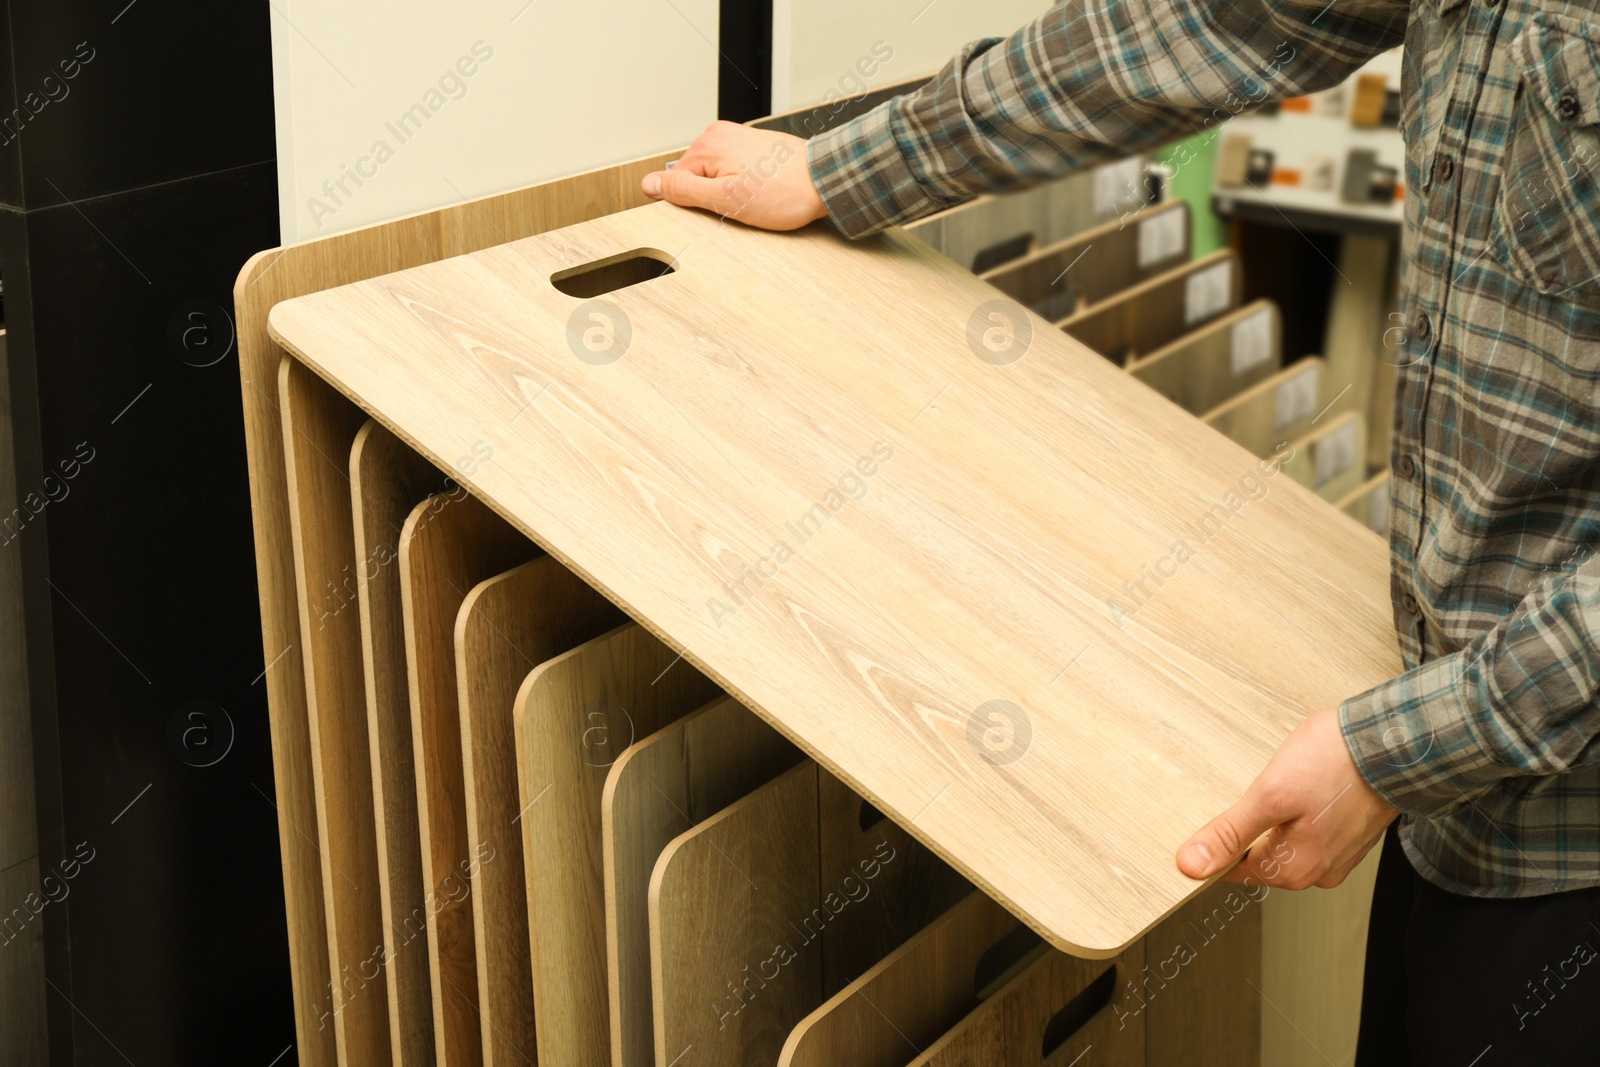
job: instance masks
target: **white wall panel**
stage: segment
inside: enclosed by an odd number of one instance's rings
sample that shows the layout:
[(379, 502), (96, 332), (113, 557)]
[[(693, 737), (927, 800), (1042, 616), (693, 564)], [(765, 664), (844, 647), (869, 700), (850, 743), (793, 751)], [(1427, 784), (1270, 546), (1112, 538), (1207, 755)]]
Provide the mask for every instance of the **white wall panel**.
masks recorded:
[(283, 240), (314, 237), (686, 144), (716, 116), (718, 0), (319, 0), (271, 0)]
[(1007, 36), (1049, 8), (1047, 0), (774, 0), (772, 109), (775, 113), (821, 101), (831, 92), (842, 96), (935, 72), (967, 41), (988, 36)]

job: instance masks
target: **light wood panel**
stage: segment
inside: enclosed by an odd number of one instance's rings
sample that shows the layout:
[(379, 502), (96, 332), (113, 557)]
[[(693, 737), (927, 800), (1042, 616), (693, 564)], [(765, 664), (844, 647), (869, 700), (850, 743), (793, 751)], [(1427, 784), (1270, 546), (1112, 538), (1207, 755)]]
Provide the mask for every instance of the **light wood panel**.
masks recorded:
[(1223, 316), (1134, 361), (1128, 368), (1132, 376), (1194, 414), (1203, 414), (1278, 371), (1282, 362), (1281, 323), (1277, 307), (1269, 300), (1259, 300)]
[(1415, 338), (1406, 343), (1409, 327), (1398, 312), (1398, 243), (1394, 238), (1348, 234), (1340, 240), (1338, 272), (1330, 297), (1323, 353), (1328, 363), (1328, 395), (1349, 388), (1349, 409), (1363, 413), (1368, 425), (1369, 452), (1364, 461), (1381, 467), (1389, 462), (1389, 437), (1393, 419), (1396, 366), (1417, 361)]
[(682, 1063), (692, 1051), (692, 1063), (708, 1067), (776, 1062), (789, 1030), (821, 1001), (823, 961), (821, 941), (828, 922), (820, 882), (817, 812), (818, 767), (808, 760), (670, 842), (657, 861), (648, 891), (656, 1065)]
[(1342, 405), (1336, 402), (1330, 405), (1322, 392), (1326, 365), (1320, 357), (1310, 356), (1293, 363), (1203, 415), (1204, 423), (1228, 437), (1255, 455), (1267, 456), (1310, 431), (1314, 421), (1325, 409), (1330, 413), (1341, 411)]
[(1291, 454), (1281, 465), (1282, 471), (1293, 480), (1314, 490), (1327, 501), (1337, 502), (1362, 483), (1365, 478), (1366, 441), (1364, 420), (1358, 412), (1351, 411), (1339, 416), (1323, 420), (1308, 434), (1290, 443)]
[(349, 468), (356, 558), (361, 561), (358, 589), (375, 824), (391, 1042), (397, 1067), (431, 1067), (435, 1062), (431, 982), (426, 933), (427, 911), (422, 865), (399, 557), (399, 547), (405, 521), (419, 503), (432, 497), (438, 508), (466, 492), (377, 423), (369, 420), (359, 431), (350, 450)]
[(1146, 1061), (1150, 1064), (1182, 1064), (1186, 1067), (1234, 1067), (1241, 1064), (1279, 1064), (1261, 1057), (1262, 1017), (1270, 1008), (1263, 1006), (1263, 931), (1265, 901), (1285, 891), (1218, 883), (1184, 906), (1145, 936), (1144, 973), (1132, 977), (1140, 994), (1123, 1004), (1128, 1012), (1141, 1005), (1145, 1018)]
[(1262, 903), (1261, 1064), (1265, 1067), (1325, 1067), (1329, 1063), (1342, 1065), (1354, 1063), (1361, 1004), (1366, 941), (1372, 893), (1381, 849), (1374, 848), (1337, 889), (1296, 892), (1272, 891)]
[(822, 773), (818, 783), (821, 887), (827, 904), (844, 904), (830, 923), (822, 942), (823, 974), (822, 997), (832, 996), (971, 892), (971, 885), (910, 833), (879, 812), (831, 774)]
[(543, 663), (526, 677), (516, 697), (516, 744), (539, 1055), (541, 1063), (601, 1067), (610, 1064), (602, 806), (608, 770), (630, 745), (721, 695), (718, 687), (638, 624), (629, 623)]
[(846, 1063), (859, 1067), (900, 1067), (925, 1049), (977, 1007), (979, 963), (1006, 936), (1022, 929), (1013, 916), (983, 894), (976, 891), (828, 1000), (795, 1026), (786, 1040), (778, 1067), (833, 1067)]
[(682, 153), (675, 150), (288, 247), (263, 250), (244, 264), (233, 288), (258, 590), (261, 607), (264, 673), (274, 769), (274, 805), (278, 818), (297, 1050), (302, 1067), (332, 1067), (337, 1059), (333, 1029), (323, 1015), (330, 978), (303, 669), (291, 545), (288, 494), (276, 381), (281, 350), (268, 334), (267, 312), (281, 300), (513, 240), (647, 203), (639, 188), (640, 178)]
[(731, 698), (724, 697), (630, 746), (609, 770), (602, 799), (606, 928), (612, 1063), (618, 1067), (650, 1067), (654, 1062), (648, 905), (650, 880), (658, 857), (672, 840), (799, 762), (804, 756), (774, 729)]
[[(431, 457), (458, 455), (474, 439), (490, 441), (496, 458), (471, 477), (472, 488), (738, 696), (1059, 946), (1088, 955), (1112, 955), (1198, 890), (1171, 862), (1181, 840), (1239, 795), (1305, 711), (1392, 676), (1399, 664), (1389, 631), (1387, 556), (1286, 480), (1233, 536), (1207, 544), (1207, 567), (1168, 584), (1131, 625), (1106, 609), (1128, 578), (1169, 550), (1169, 532), (1229, 493), (1256, 461), (1037, 319), (1029, 356), (1001, 368), (977, 356), (963, 327), (993, 290), (895, 232), (849, 244), (821, 227), (786, 235), (748, 231), (671, 205), (653, 205), (546, 236), (279, 304), (270, 315), (277, 336)], [(554, 289), (550, 275), (643, 246), (680, 255), (678, 271), (608, 295), (634, 324), (626, 359), (603, 366), (574, 357), (564, 330), (581, 302)], [(1022, 758), (1002, 764), (968, 732), (994, 700), (1009, 701), (1029, 739)], [(1152, 710), (1181, 704), (1215, 710), (1176, 722)], [(894, 338), (860, 360), (862, 338)], [(789, 283), (765, 286), (777, 263)]]
[(1389, 470), (1383, 469), (1337, 501), (1337, 506), (1348, 515), (1382, 537), (1387, 538), (1390, 494)]
[(391, 1048), (380, 892), (357, 585), (362, 569), (354, 554), (351, 483), (345, 464), (356, 436), (366, 419), (364, 413), (304, 366), (285, 356), (280, 366), (279, 385), (299, 602), (318, 834), (326, 861), (322, 871), (330, 969), (334, 977), (329, 1004), (339, 1057), (346, 1063), (378, 1063), (390, 1060)]
[(540, 664), (627, 621), (621, 611), (550, 557), (544, 556), (473, 587), (460, 609), (454, 633), (464, 761), (467, 839), (494, 858), (481, 864), (472, 878), (473, 915), (484, 1065), (488, 1067), (533, 1063), (536, 1052), (534, 990), (529, 946), (527, 884), (518, 818), (520, 808), (514, 715), (517, 693), (529, 673)]
[(1236, 252), (1224, 249), (1136, 284), (1056, 323), (1062, 331), (1119, 365), (1178, 340), (1184, 333), (1238, 306), (1242, 275)]
[(1191, 223), (1187, 202), (1175, 200), (1146, 208), (1050, 245), (1021, 258), (980, 274), (981, 278), (1041, 316), (1053, 320), (1061, 319), (1191, 258)]
[[(1041, 1062), (1057, 1067), (1081, 1062), (1093, 1050), (1092, 1062), (1103, 1067), (1145, 1067), (1147, 1022), (1129, 985), (1141, 981), (1145, 957), (1143, 942), (1131, 946), (1113, 961), (1082, 960), (1054, 951), (1045, 954), (994, 994), (910, 1063), (910, 1067), (1039, 1067)], [(1105, 1003), (1074, 1030), (1055, 1021), (1081, 995), (1080, 1004)], [(1052, 1025), (1063, 1027), (1066, 1033), (1057, 1032)]]
[(482, 1062), (472, 891), (473, 879), (482, 867), (495, 861), (493, 850), (468, 836), (461, 719), (454, 635), (459, 610), (473, 586), (538, 554), (534, 546), (479, 501), (465, 494), (426, 501), (415, 507), (403, 525), (399, 553), (425, 902), (435, 1041), (440, 1065), (470, 1067)]

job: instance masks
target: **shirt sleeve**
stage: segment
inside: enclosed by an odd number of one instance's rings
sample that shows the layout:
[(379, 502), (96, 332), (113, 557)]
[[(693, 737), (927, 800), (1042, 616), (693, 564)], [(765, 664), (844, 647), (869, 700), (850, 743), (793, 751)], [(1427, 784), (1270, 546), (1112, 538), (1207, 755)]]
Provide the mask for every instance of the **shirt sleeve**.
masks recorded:
[(1102, 160), (1118, 158), (1193, 133), (1206, 132), (1247, 108), (1337, 85), (1376, 53), (1402, 43), (1408, 0), (1069, 0), (1012, 35), (968, 43), (930, 83), (811, 140), (808, 150), (811, 173), (831, 219), (842, 232), (855, 238), (936, 212), (982, 193), (1022, 188)]
[(1464, 805), (1506, 778), (1555, 776), (1600, 758), (1600, 557), (1592, 557), (1569, 573), (1562, 572), (1525, 596), (1515, 610), (1456, 652), (1428, 662), (1343, 703), (1338, 714), (1344, 737), (1362, 775), (1387, 802), (1398, 809), (1420, 815), (1439, 814)]

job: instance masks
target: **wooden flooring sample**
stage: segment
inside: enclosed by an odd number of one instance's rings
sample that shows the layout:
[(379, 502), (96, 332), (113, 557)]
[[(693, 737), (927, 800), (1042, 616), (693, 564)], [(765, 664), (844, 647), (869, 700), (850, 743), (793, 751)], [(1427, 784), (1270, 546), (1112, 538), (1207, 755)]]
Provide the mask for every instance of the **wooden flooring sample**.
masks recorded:
[[(426, 930), (427, 915), (421, 855), (398, 547), (406, 518), (419, 502), (448, 491), (446, 476), (378, 424), (369, 420), (359, 431), (350, 450), (349, 464), (356, 560), (362, 560), (357, 577), (372, 783), (391, 1042), (396, 1067), (431, 1067), (436, 1062)], [(445, 506), (449, 497), (440, 495), (437, 506)]]
[(484, 1067), (502, 1067), (533, 1062), (536, 1050), (534, 991), (529, 945), (526, 878), (520, 828), (514, 711), (518, 692), (529, 673), (542, 663), (627, 621), (621, 611), (548, 555), (480, 583), (468, 593), (458, 615), (454, 637), (460, 705), (468, 841), (490, 857), (479, 865), (471, 882)]
[(1130, 996), (1127, 984), (1120, 989), (1122, 1010), (1141, 1013), (1145, 1019), (1146, 1056), (1149, 1064), (1181, 1064), (1185, 1067), (1234, 1067), (1241, 1064), (1261, 1064), (1262, 1014), (1276, 1010), (1263, 1004), (1263, 934), (1264, 898), (1287, 891), (1219, 882), (1182, 907), (1145, 937), (1144, 973), (1131, 975), (1138, 993)]
[(1351, 491), (1337, 502), (1337, 506), (1348, 515), (1381, 536), (1387, 539), (1390, 485), (1388, 470), (1382, 470)]
[(1120, 366), (1178, 340), (1184, 333), (1238, 306), (1242, 272), (1235, 252), (1224, 249), (1148, 279), (1058, 321), (1059, 329)]
[(1132, 376), (1178, 404), (1192, 414), (1202, 415), (1277, 371), (1282, 363), (1281, 324), (1278, 309), (1270, 300), (1260, 300), (1225, 315), (1134, 361), (1128, 368)]
[(486, 846), (469, 838), (454, 634), (459, 609), (473, 586), (536, 555), (538, 550), (480, 501), (468, 495), (419, 503), (404, 523), (399, 551), (424, 885), (435, 1041), (441, 1067), (482, 1063), (471, 883), (481, 866), (494, 861)]
[(656, 1065), (691, 1062), (702, 1067), (775, 1063), (790, 1029), (822, 1000), (822, 930), (813, 917), (823, 910), (818, 858), (817, 805), (818, 766), (808, 760), (672, 841), (658, 859), (648, 891)]
[(1190, 258), (1191, 226), (1187, 202), (1175, 200), (1142, 209), (1051, 245), (981, 274), (981, 278), (1045, 319), (1059, 320)]
[(722, 695), (718, 687), (638, 624), (628, 623), (542, 664), (527, 676), (516, 696), (516, 747), (539, 1062), (577, 1067), (606, 1067), (611, 1063), (603, 847), (602, 799), (609, 770), (630, 745)]
[(831, 996), (923, 929), (969, 893), (971, 885), (918, 840), (857, 795), (831, 773), (819, 775), (818, 808), (821, 889), (830, 906), (840, 904), (822, 940), (823, 997)]
[(778, 1067), (833, 1067), (847, 1063), (855, 1067), (901, 1067), (912, 1057), (918, 1055), (978, 1006), (979, 968), (986, 955), (1009, 934), (1022, 929), (1015, 918), (981, 892), (973, 893), (804, 1018), (788, 1035)]
[[(1055, 1067), (1087, 1061), (1102, 1067), (1145, 1067), (1147, 1023), (1130, 990), (1143, 978), (1144, 944), (1130, 946), (1114, 961), (1080, 959), (1057, 952), (1046, 953), (991, 996), (919, 1056), (909, 1061), (910, 1067), (1038, 1067), (1043, 1062)], [(1188, 1062), (1155, 1060), (1151, 1063)]]
[(1335, 504), (1365, 480), (1366, 441), (1364, 420), (1360, 414), (1352, 411), (1336, 417), (1322, 419), (1304, 436), (1290, 443), (1292, 455), (1283, 462), (1282, 469), (1291, 479), (1314, 490), (1325, 499)]
[[(268, 319), (277, 340), (433, 461), (446, 465), (483, 441), (495, 458), (461, 479), (482, 499), (861, 794), (1064, 951), (1111, 957), (1202, 888), (1177, 870), (1173, 855), (1190, 833), (1235, 801), (1304, 714), (1396, 675), (1386, 552), (1288, 478), (1188, 563), (1131, 619), (1111, 610), (1124, 585), (1169, 553), (1175, 537), (1255, 470), (1256, 459), (1036, 317), (1009, 362), (978, 341), (993, 289), (899, 232), (848, 243), (821, 225), (787, 235), (754, 231), (671, 205), (658, 204), (277, 304)], [(648, 278), (598, 297), (579, 297), (618, 277)]]
[(362, 649), (353, 548), (351, 486), (343, 463), (366, 417), (359, 409), (301, 364), (285, 356), (281, 364), (279, 383), (300, 616), (319, 838), (327, 861), (323, 868), (329, 959), (334, 984), (327, 1005), (341, 1062), (379, 1063), (391, 1059), (390, 1029), (382, 947), (384, 941), (365, 698), (361, 665)]
[(1205, 414), (1204, 422), (1259, 457), (1265, 457), (1308, 432), (1328, 401), (1324, 400), (1322, 390), (1326, 366), (1321, 357), (1311, 356), (1299, 360)]
[(654, 1063), (648, 906), (650, 880), (658, 857), (672, 840), (800, 762), (804, 755), (773, 728), (731, 698), (725, 696), (630, 746), (610, 769), (602, 798), (606, 924), (612, 1059), (614, 1067), (649, 1067)]

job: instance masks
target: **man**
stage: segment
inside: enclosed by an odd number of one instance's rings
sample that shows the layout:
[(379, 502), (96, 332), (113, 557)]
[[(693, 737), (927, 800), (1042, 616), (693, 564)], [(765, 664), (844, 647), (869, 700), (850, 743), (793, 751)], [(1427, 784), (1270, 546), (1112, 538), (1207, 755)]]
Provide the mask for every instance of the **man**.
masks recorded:
[(968, 44), (930, 84), (791, 150), (796, 158), (753, 190), (746, 173), (769, 174), (776, 134), (718, 122), (672, 168), (644, 178), (646, 194), (779, 230), (826, 218), (851, 238), (914, 219), (989, 191), (1014, 189), (1210, 127), (1245, 107), (1335, 86), (1375, 53), (1405, 42), (1401, 127), (1407, 144), (1403, 351), (1391, 465), (1392, 597), (1405, 674), (1305, 719), (1239, 802), (1181, 848), (1177, 864), (1193, 878), (1266, 871), (1252, 857), (1293, 857), (1272, 869), (1271, 884), (1290, 889), (1337, 886), (1379, 839), (1385, 840), (1370, 930), (1359, 1064), (1537, 1065), (1600, 1062), (1600, 568), (1594, 557), (1600, 483), (1600, 2), (1522, 0), (1070, 0), (1007, 39)]

